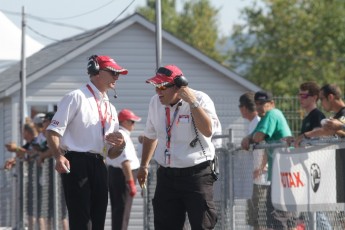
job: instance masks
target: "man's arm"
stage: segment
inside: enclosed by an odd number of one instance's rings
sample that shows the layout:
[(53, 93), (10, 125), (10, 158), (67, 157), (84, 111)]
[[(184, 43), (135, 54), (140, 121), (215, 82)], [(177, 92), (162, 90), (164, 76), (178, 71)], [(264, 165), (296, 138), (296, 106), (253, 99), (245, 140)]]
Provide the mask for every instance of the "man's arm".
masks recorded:
[(326, 121), (325, 119), (325, 124), (322, 126), (327, 130), (331, 130), (335, 131), (335, 135), (336, 134), (343, 137), (344, 135), (345, 137), (345, 124), (341, 121), (337, 119), (327, 119)]
[(211, 137), (212, 133), (212, 124), (211, 119), (207, 113), (205, 111), (200, 105), (198, 107), (194, 107), (194, 103), (198, 103), (198, 102), (194, 93), (190, 87), (184, 86), (185, 87), (181, 87), (178, 91), (179, 96), (186, 102), (190, 104), (191, 110), (190, 108), (193, 117), (196, 128), (200, 131), (200, 133), (206, 137)]
[(253, 136), (253, 142), (255, 143), (259, 143), (265, 140), (266, 136), (266, 134), (261, 132), (255, 132), (255, 134)]
[(13, 142), (9, 142), (11, 143), (5, 144), (5, 146), (8, 151), (16, 153), (16, 157), (21, 158), (19, 159), (23, 159), (25, 154), (28, 151), (24, 148), (19, 146), (15, 143)]
[(247, 150), (249, 150), (250, 144), (255, 143), (259, 143), (265, 140), (266, 135), (264, 133), (260, 132), (256, 132), (253, 134), (251, 134), (247, 136), (242, 139), (241, 144), (242, 149)]
[(113, 159), (117, 157), (122, 153), (126, 146), (126, 143), (122, 134), (121, 133), (121, 132), (116, 131), (118, 132), (111, 133), (107, 135), (106, 136), (105, 138), (108, 143), (112, 145), (112, 146), (108, 151), (108, 157), (111, 159)]
[(126, 182), (129, 188), (129, 193), (131, 197), (133, 197), (135, 196), (137, 191), (136, 189), (135, 182), (133, 176), (131, 167), (130, 162), (129, 160), (126, 160), (121, 163), (122, 167), (122, 170), (125, 177)]
[(304, 133), (298, 136), (295, 140), (295, 147), (299, 147), (303, 139), (308, 139), (313, 137), (330, 136), (336, 134), (336, 131), (334, 130), (327, 129), (323, 127), (319, 128), (317, 128), (310, 131)]
[[(61, 149), (59, 148), (60, 144), (60, 136), (57, 132), (50, 130), (46, 130), (46, 137), (49, 150), (50, 148), (51, 153), (54, 157), (56, 161), (55, 170), (60, 173), (68, 173), (70, 168), (70, 164), (68, 160), (65, 158), (63, 153)], [(67, 171), (66, 169), (67, 167)]]
[(146, 137), (144, 137), (143, 140), (143, 145), (142, 154), (141, 165), (138, 172), (137, 178), (140, 186), (141, 186), (142, 189), (145, 185), (148, 174), (148, 169), (150, 161), (154, 153), (154, 151), (157, 145), (157, 140), (155, 139), (150, 139)]

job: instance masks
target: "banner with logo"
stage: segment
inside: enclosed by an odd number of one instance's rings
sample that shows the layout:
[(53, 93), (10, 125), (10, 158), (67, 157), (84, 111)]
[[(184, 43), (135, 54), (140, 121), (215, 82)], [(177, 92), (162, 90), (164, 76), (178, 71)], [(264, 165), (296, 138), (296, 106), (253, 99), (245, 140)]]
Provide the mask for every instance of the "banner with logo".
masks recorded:
[(335, 211), (344, 210), (345, 197), (344, 190), (345, 179), (344, 175), (345, 161), (345, 144), (332, 144), (324, 146), (320, 146), (304, 147), (295, 149), (283, 148), (275, 149), (272, 173), (272, 203), (276, 209), (287, 211)]

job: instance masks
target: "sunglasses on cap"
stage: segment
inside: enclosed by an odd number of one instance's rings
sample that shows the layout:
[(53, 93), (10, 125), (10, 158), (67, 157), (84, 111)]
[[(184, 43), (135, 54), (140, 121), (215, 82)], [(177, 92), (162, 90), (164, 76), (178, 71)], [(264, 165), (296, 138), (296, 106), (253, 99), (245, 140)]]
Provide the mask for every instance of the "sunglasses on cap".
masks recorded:
[(309, 96), (313, 96), (312, 95), (305, 93), (299, 93), (298, 96), (303, 99), (307, 99)]
[(111, 75), (115, 77), (115, 76), (119, 76), (120, 73), (118, 72), (112, 71), (108, 69), (100, 69), (103, 71), (111, 73)]
[(157, 71), (156, 73), (159, 74), (163, 74), (168, 77), (170, 77), (171, 76), (173, 72), (170, 70), (164, 67), (160, 67)]
[(165, 84), (167, 85), (160, 86), (156, 86), (156, 89), (163, 91), (176, 85), (172, 84)]

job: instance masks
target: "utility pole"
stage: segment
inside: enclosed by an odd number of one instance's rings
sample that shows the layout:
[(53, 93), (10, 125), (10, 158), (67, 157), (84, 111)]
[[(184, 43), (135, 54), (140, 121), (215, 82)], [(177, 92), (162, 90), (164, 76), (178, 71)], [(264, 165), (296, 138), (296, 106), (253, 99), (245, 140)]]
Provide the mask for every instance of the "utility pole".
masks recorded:
[(161, 0), (156, 0), (156, 38), (156, 71), (161, 66), (162, 52), (162, 38), (161, 17)]
[[(23, 129), (25, 122), (25, 118), (26, 96), (26, 68), (25, 45), (25, 29), (26, 23), (24, 5), (22, 8), (22, 23), (21, 56), (21, 66), (20, 77), (21, 85), (20, 116), (21, 144), (23, 147), (24, 143), (23, 133)], [(24, 229), (24, 194), (25, 188), (24, 190), (23, 167), (23, 161), (18, 159), (17, 168), (17, 185), (18, 183), (17, 190), (17, 198), (18, 196), (17, 203), (18, 201), (17, 210), (17, 224), (16, 229)]]

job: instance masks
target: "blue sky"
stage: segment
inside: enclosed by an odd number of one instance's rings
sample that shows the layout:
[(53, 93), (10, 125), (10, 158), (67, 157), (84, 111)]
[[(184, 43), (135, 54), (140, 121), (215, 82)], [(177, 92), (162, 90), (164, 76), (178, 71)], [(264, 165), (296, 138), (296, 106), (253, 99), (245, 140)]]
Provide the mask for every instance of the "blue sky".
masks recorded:
[[(107, 24), (120, 15), (122, 11), (125, 11), (119, 18), (122, 18), (132, 14), (137, 6), (144, 6), (147, 0), (100, 0), (96, 1), (74, 0), (73, 1), (67, 0), (52, 1), (38, 0), (3, 0), (0, 7), (4, 14), (20, 27), (21, 19), (20, 15), (14, 15), (7, 12), (14, 12), (21, 13), (23, 5), (26, 13), (48, 20), (53, 20), (54, 22), (72, 25), (86, 30)], [(211, 4), (215, 7), (220, 9), (219, 18), (219, 26), (221, 35), (229, 35), (233, 24), (240, 21), (240, 9), (250, 4), (253, 0), (210, 0)], [(82, 30), (59, 26), (48, 23), (43, 23), (39, 21), (28, 18), (26, 24), (36, 31), (47, 37), (58, 40), (67, 37), (83, 32)], [(27, 32), (35, 39), (47, 44), (54, 41), (39, 36), (27, 29)], [(178, 7), (187, 0), (177, 0)], [(126, 10), (124, 10), (129, 4), (131, 6)]]

